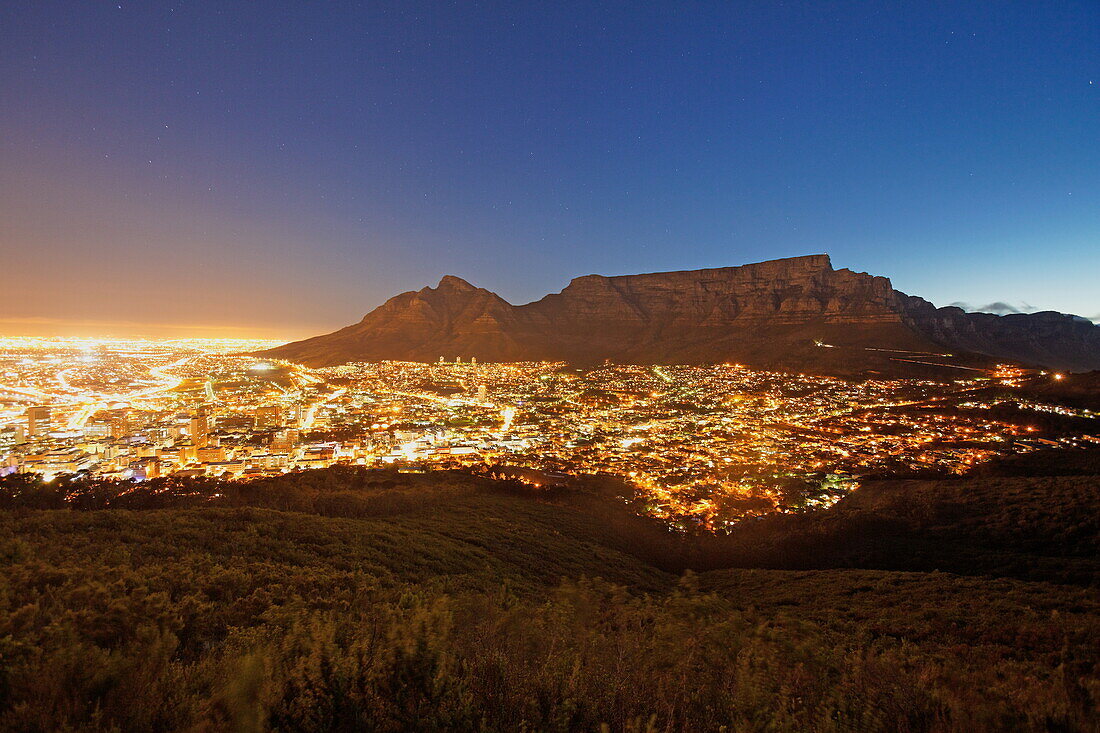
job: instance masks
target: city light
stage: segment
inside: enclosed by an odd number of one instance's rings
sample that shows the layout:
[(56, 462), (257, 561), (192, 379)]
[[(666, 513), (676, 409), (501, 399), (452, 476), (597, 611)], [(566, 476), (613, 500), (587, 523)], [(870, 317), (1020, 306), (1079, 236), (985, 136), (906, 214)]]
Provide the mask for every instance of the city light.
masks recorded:
[(757, 514), (829, 505), (857, 486), (865, 477), (935, 471), (956, 475), (1005, 452), (1100, 443), (1094, 434), (1046, 435), (1024, 419), (1006, 420), (999, 405), (1010, 404), (1017, 413), (1094, 417), (1086, 412), (1032, 401), (990, 396), (988, 384), (1014, 390), (1037, 375), (1005, 364), (980, 377), (944, 383), (918, 380), (850, 380), (754, 370), (740, 366), (610, 366), (580, 371), (559, 363), (391, 362), (350, 364), (321, 370), (239, 355), (255, 344), (195, 341), (169, 342), (6, 339), (0, 342), (0, 470), (56, 475), (81, 472), (131, 481), (171, 474), (242, 479), (342, 463), (478, 470), (501, 464), (557, 475), (604, 474), (619, 477), (641, 498), (653, 516), (711, 526)]

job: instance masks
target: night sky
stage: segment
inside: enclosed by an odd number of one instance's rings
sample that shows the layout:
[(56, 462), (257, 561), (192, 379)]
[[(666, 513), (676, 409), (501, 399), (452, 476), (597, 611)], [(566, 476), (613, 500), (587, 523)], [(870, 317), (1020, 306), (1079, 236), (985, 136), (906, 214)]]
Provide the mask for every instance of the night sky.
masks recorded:
[(0, 333), (303, 336), (351, 323), (389, 296), (455, 273), (518, 304), (561, 289), (574, 276), (725, 266), (827, 251), (836, 266), (891, 276), (896, 287), (936, 302), (1062, 310), (1100, 319), (1100, 2), (534, 3), (125, 2), (5, 0), (0, 15)]

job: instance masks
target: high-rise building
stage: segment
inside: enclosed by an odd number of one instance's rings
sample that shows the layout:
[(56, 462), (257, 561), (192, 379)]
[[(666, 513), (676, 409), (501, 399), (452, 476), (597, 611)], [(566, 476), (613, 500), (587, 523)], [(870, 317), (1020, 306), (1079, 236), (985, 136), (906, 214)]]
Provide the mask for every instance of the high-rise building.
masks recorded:
[(279, 405), (260, 406), (255, 411), (255, 425), (257, 429), (263, 429), (279, 427), (282, 425), (282, 411)]
[(307, 409), (305, 405), (301, 404), (292, 404), (286, 408), (283, 418), (284, 423), (289, 426), (300, 426), (305, 416)]
[(213, 402), (216, 398), (214, 390), (214, 385), (212, 379), (208, 377), (207, 381), (205, 382), (204, 389), (204, 393), (207, 400)]
[(35, 436), (48, 432), (51, 425), (51, 409), (47, 406), (33, 406), (26, 409), (26, 413), (28, 424), (28, 435)]
[(487, 389), (486, 385), (479, 385), (477, 389), (477, 399), (483, 402), (487, 401)]
[(117, 410), (110, 413), (110, 435), (114, 438), (122, 438), (130, 434), (131, 430), (130, 422), (126, 410)]
[(190, 419), (190, 435), (195, 446), (204, 446), (207, 442), (209, 431), (208, 415), (205, 407), (200, 407), (197, 414)]
[(24, 442), (24, 429), (20, 426), (8, 426), (0, 430), (0, 456), (12, 450), (18, 445)]
[(270, 449), (274, 452), (291, 450), (297, 443), (299, 438), (299, 434), (298, 430), (289, 429), (278, 431), (272, 440)]

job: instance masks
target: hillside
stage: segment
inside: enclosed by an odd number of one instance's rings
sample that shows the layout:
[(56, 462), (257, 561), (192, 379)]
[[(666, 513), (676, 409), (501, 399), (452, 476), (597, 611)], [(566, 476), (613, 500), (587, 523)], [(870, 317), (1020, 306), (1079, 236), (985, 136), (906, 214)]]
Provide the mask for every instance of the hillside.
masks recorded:
[[(722, 548), (664, 531), (604, 497), (576, 492), (539, 493), (455, 473), (418, 475), (338, 469), (287, 476), (239, 488), (179, 484), (142, 495), (120, 495), (109, 487), (39, 486), (6, 478), (0, 488), (0, 655), (0, 728), (25, 730), (87, 729), (390, 730), (598, 730), (701, 730), (727, 725), (737, 730), (1088, 730), (1098, 723), (1100, 607), (1095, 591), (1095, 515), (1064, 522), (1094, 497), (1100, 481), (985, 477), (980, 492), (967, 480), (889, 486), (813, 517), (780, 519), (834, 525), (831, 532), (808, 532), (793, 546), (789, 533), (772, 528), (772, 546), (740, 542)], [(969, 550), (970, 573), (934, 572), (919, 552), (911, 560), (883, 537), (910, 538), (914, 529), (936, 526), (928, 541)], [(83, 496), (84, 510), (28, 508), (53, 504), (64, 493)], [(1008, 549), (1033, 572), (999, 561)], [(1000, 486), (1011, 494), (1011, 502), (989, 502)], [(921, 508), (943, 504), (957, 509), (930, 514)], [(837, 550), (860, 545), (865, 555)]]
[(459, 357), (490, 361), (564, 361), (583, 366), (604, 362), (686, 364), (735, 362), (757, 367), (835, 374), (877, 373), (942, 376), (955, 373), (934, 363), (979, 366), (1005, 360), (1069, 370), (1100, 369), (1100, 327), (1076, 317), (1054, 313), (999, 315), (967, 313), (957, 308), (941, 308), (893, 289), (888, 278), (833, 268), (828, 255), (811, 255), (725, 268), (616, 276), (590, 275), (573, 279), (562, 291), (516, 307), (495, 294), (451, 275), (442, 278), (437, 287), (396, 295), (352, 325), (332, 333), (277, 347), (259, 354), (319, 367), (354, 361), (429, 361)]

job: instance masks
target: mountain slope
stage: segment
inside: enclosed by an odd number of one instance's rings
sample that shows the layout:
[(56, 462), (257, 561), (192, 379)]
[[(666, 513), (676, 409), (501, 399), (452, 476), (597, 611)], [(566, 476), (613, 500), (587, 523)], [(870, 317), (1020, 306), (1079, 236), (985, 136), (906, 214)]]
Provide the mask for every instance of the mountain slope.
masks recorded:
[[(0, 728), (15, 730), (599, 730), (602, 723), (614, 730), (1095, 730), (1100, 691), (1095, 640), (1100, 632), (1100, 606), (1092, 586), (998, 576), (995, 563), (968, 577), (942, 572), (907, 572), (905, 551), (892, 553), (898, 571), (881, 570), (881, 559), (850, 569), (854, 556), (834, 557), (836, 534), (809, 533), (796, 552), (788, 541), (770, 544), (795, 569), (777, 570), (744, 563), (683, 576), (641, 558), (634, 530), (609, 525), (587, 497), (533, 493), (458, 474), (404, 474), (348, 468), (256, 481), (255, 491), (217, 492), (214, 502), (176, 509), (37, 510), (36, 499), (52, 502), (60, 487), (47, 485), (18, 494), (21, 482), (7, 476), (0, 485), (0, 573)], [(919, 526), (941, 526), (943, 540), (994, 526), (993, 542), (1049, 562), (1062, 562), (1063, 524), (1098, 478), (1090, 476), (1075, 484), (1037, 479), (1014, 482), (1013, 501), (1001, 506), (972, 495), (970, 479), (884, 487), (854, 509), (894, 521), (902, 510)], [(881, 543), (865, 531), (871, 522), (842, 522), (854, 543)], [(1096, 546), (1096, 523), (1089, 519), (1077, 544)], [(179, 501), (195, 502), (194, 486), (180, 484)], [(156, 507), (171, 499), (170, 490), (146, 497)], [(271, 510), (279, 502), (309, 511)], [(819, 519), (849, 512), (829, 508)], [(937, 509), (945, 501), (961, 513)]]
[(994, 359), (1078, 372), (1100, 369), (1100, 327), (1081, 317), (1049, 311), (1026, 314), (997, 315), (988, 313), (968, 313), (956, 307), (937, 308), (923, 299), (897, 293), (905, 321), (913, 329), (949, 349), (986, 355)]
[(965, 357), (956, 364), (984, 365), (993, 360), (1012, 360), (1063, 369), (1100, 368), (1100, 328), (1080, 319), (1058, 314), (999, 316), (966, 313), (956, 308), (937, 309), (925, 301), (895, 291), (887, 278), (832, 268), (828, 255), (811, 255), (734, 267), (611, 277), (592, 275), (576, 278), (563, 291), (517, 307), (452, 275), (443, 278), (437, 287), (397, 295), (353, 325), (336, 332), (282, 346), (260, 354), (321, 367), (353, 361), (403, 360), (416, 361), (475, 357), (482, 361), (555, 360), (590, 366), (606, 360), (631, 363), (699, 363), (738, 362), (757, 366), (830, 373), (897, 372), (928, 369), (881, 350), (936, 356), (947, 349)]

